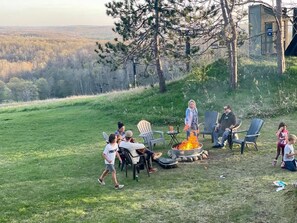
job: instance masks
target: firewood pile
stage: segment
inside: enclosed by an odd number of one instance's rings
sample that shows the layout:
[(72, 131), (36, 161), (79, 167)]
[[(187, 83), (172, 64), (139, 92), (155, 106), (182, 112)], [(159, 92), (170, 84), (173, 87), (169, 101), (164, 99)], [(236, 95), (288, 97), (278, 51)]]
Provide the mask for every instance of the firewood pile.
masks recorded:
[(209, 151), (203, 150), (199, 153), (190, 155), (184, 155), (176, 156), (173, 152), (172, 154), (172, 150), (169, 150), (168, 152), (168, 156), (171, 158), (176, 160), (180, 162), (194, 162), (194, 161), (207, 159), (209, 155), (208, 152)]

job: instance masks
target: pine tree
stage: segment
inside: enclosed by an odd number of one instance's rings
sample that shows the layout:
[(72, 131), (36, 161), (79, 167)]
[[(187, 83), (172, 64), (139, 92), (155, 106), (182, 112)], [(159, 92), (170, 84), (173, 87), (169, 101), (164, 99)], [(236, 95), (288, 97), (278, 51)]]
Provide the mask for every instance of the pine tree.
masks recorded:
[[(193, 21), (195, 12), (198, 10), (197, 4), (206, 1), (178, 0), (123, 0), (121, 1), (114, 1), (106, 4), (108, 15), (116, 19), (114, 31), (121, 36), (122, 40), (116, 38), (113, 43), (109, 42), (103, 46), (98, 43), (96, 51), (99, 57), (98, 62), (107, 64), (116, 68), (120, 65), (125, 63), (129, 60), (137, 58), (147, 64), (151, 64), (155, 65), (159, 81), (160, 92), (162, 93), (166, 91), (165, 79), (162, 66), (162, 60), (167, 57), (172, 56), (180, 59), (183, 57), (187, 59), (187, 66), (189, 70), (190, 53), (197, 52), (197, 48), (190, 49), (190, 41), (197, 36), (197, 27), (190, 26)], [(180, 50), (178, 46), (183, 45), (182, 49), (187, 50)]]

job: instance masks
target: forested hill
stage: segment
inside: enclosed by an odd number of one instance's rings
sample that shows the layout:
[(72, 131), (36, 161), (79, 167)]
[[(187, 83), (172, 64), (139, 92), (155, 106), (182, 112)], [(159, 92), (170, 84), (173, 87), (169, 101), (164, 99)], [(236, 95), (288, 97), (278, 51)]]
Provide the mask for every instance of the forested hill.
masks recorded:
[(112, 26), (60, 26), (58, 27), (54, 26), (42, 27), (16, 27), (14, 26), (10, 27), (6, 27), (0, 26), (0, 35), (10, 35), (28, 37), (34, 37), (57, 38), (66, 38), (64, 37), (73, 38), (84, 38), (100, 40), (111, 40), (115, 38), (115, 34), (112, 30)]
[[(95, 94), (117, 90), (128, 89), (136, 83), (131, 62), (126, 63), (122, 68), (115, 71), (110, 69), (108, 65), (105, 66), (97, 63), (97, 59), (98, 55), (94, 51), (97, 47), (95, 42), (105, 43), (113, 40), (116, 36), (111, 27), (81, 26), (68, 26), (64, 27), (0, 27), (0, 103), (24, 101), (53, 98), (61, 98), (74, 95), (86, 95)], [(149, 66), (137, 64), (137, 85), (152, 85), (157, 82), (157, 75), (155, 75), (153, 66)], [(164, 64), (164, 71), (167, 80), (173, 79), (182, 73), (174, 61), (167, 61)]]
[(97, 56), (94, 50), (96, 47), (96, 41), (103, 43), (112, 40), (115, 36), (111, 27), (81, 26), (68, 26), (66, 27), (0, 27), (0, 103), (12, 101), (27, 101), (41, 99), (63, 97), (74, 95), (96, 94), (108, 90), (106, 82), (100, 73), (101, 68), (96, 64)]

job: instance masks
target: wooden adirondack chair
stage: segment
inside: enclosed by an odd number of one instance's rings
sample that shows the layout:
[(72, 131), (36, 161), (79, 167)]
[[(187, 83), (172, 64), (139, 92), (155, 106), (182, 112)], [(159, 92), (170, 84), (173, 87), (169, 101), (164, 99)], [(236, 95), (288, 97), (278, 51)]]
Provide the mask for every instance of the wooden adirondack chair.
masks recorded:
[(163, 143), (165, 146), (165, 140), (163, 131), (153, 131), (151, 127), (151, 123), (145, 120), (141, 120), (137, 125), (138, 131), (139, 129), (140, 134), (139, 136), (143, 138), (144, 142), (144, 144), (148, 146), (150, 150), (153, 150), (154, 145), (158, 143)]

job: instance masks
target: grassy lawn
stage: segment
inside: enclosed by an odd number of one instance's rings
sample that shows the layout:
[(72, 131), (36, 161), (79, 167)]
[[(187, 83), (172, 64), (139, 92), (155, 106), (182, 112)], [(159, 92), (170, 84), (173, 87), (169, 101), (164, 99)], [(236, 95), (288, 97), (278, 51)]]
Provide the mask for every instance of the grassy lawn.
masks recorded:
[[(214, 68), (209, 68), (208, 79), (197, 83), (199, 76), (191, 75), (186, 79), (168, 84), (168, 92), (161, 95), (157, 93), (158, 89), (138, 89), (126, 92), (117, 92), (99, 96), (22, 104), (0, 107), (0, 201), (0, 222), (244, 222), (296, 222), (297, 213), (296, 190), (291, 184), (297, 180), (297, 173), (292, 173), (277, 167), (272, 167), (271, 163), (276, 153), (276, 129), (280, 121), (286, 122), (291, 133), (297, 134), (297, 116), (294, 96), (296, 80), (291, 75), (278, 81), (282, 84), (277, 85), (274, 78), (254, 72), (256, 65), (252, 64), (240, 75), (242, 88), (234, 93), (229, 91), (225, 83), (217, 87), (221, 80)], [(118, 170), (118, 179), (126, 187), (119, 191), (113, 189), (111, 177), (107, 177), (105, 186), (98, 185), (97, 178), (105, 166), (101, 154), (105, 144), (102, 135), (102, 131), (109, 133), (116, 131), (116, 123), (120, 120), (137, 135), (136, 123), (143, 118), (153, 122), (154, 129), (167, 131), (169, 125), (183, 125), (184, 112), (190, 97), (197, 101), (200, 121), (205, 111), (211, 109), (221, 111), (224, 104), (231, 104), (235, 113), (243, 119), (242, 129), (248, 128), (251, 117), (262, 117), (265, 123), (258, 141), (259, 151), (249, 148), (241, 156), (239, 147), (235, 147), (231, 152), (228, 148), (213, 150), (210, 137), (200, 138), (204, 148), (209, 151), (209, 159), (190, 163), (180, 163), (177, 169), (163, 169), (155, 164), (159, 171), (148, 177), (143, 170), (139, 177), (139, 182), (133, 181), (131, 169), (126, 179), (125, 173)], [(289, 183), (285, 190), (277, 192), (273, 183), (276, 179)], [(162, 151), (165, 157), (169, 146), (158, 146), (155, 150)], [(180, 140), (185, 139), (185, 132), (178, 135)], [(286, 101), (283, 95), (287, 95), (292, 100)], [(167, 144), (170, 138), (166, 136)]]

